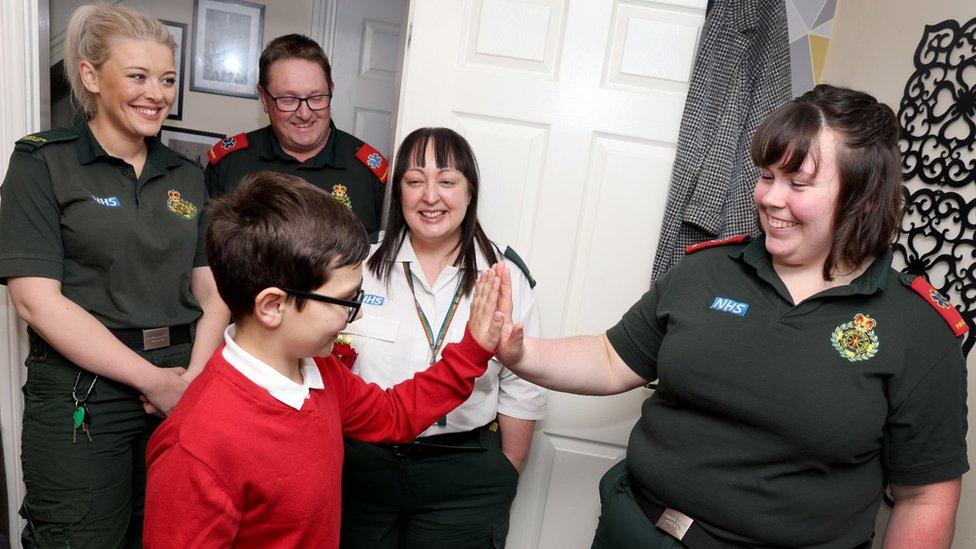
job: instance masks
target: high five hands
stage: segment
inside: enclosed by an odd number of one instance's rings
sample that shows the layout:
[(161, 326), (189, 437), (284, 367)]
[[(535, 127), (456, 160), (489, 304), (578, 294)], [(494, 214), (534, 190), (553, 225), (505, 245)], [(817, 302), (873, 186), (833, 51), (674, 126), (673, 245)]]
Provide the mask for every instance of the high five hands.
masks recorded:
[(494, 349), (498, 360), (507, 365), (517, 362), (523, 355), (524, 327), (522, 323), (514, 324), (512, 320), (513, 305), (512, 300), (512, 289), (510, 272), (504, 262), (498, 262), (482, 273), (475, 287), (470, 314), (469, 329), (477, 341), (486, 349)]

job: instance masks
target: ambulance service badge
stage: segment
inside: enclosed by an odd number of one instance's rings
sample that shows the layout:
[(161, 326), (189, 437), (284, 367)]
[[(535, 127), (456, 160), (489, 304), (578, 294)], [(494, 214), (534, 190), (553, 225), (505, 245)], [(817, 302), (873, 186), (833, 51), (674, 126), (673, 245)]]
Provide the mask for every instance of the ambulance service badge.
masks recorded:
[(854, 316), (853, 321), (842, 324), (834, 329), (830, 338), (832, 344), (842, 357), (852, 362), (868, 360), (876, 355), (879, 347), (879, 341), (874, 329), (876, 325), (876, 321), (866, 314), (859, 313)]
[(198, 211), (196, 206), (182, 198), (181, 193), (175, 190), (169, 190), (167, 196), (167, 205), (170, 211), (175, 214), (188, 220), (192, 220), (196, 215)]
[(337, 184), (333, 185), (331, 193), (334, 199), (345, 206), (351, 210), (352, 208), (352, 204), (347, 192), (347, 186)]

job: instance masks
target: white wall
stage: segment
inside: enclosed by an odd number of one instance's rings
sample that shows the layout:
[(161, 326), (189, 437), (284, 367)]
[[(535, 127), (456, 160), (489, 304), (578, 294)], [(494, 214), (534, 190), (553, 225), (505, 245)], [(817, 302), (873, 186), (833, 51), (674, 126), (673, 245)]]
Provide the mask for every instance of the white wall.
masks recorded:
[[(165, 125), (232, 135), (244, 131), (248, 131), (267, 124), (267, 119), (258, 100), (189, 91), (189, 74), (182, 75), (183, 109), (182, 120), (166, 120)], [(313, 0), (247, 0), (253, 3), (265, 5), (264, 19), (263, 46), (276, 37), (290, 33), (312, 34)], [(187, 50), (184, 54), (187, 74), (192, 69), (189, 54), (192, 50), (194, 0), (169, 0), (162, 2), (155, 0), (123, 0), (115, 2), (166, 20), (187, 24)], [(52, 56), (57, 59), (66, 25), (72, 11), (78, 6), (89, 2), (77, 0), (51, 0), (50, 17), (51, 22)]]
[[(976, 16), (973, 0), (932, 0), (925, 2), (910, 0), (841, 0), (838, 4), (832, 27), (832, 34), (824, 70), (823, 81), (867, 91), (897, 111), (905, 85), (914, 70), (914, 52), (922, 36), (925, 25), (953, 19), (963, 23)], [(957, 517), (957, 527), (953, 548), (976, 548), (976, 479), (971, 472), (964, 477), (962, 498)], [(976, 438), (976, 381), (976, 350), (969, 357), (969, 434), (967, 439), (970, 450), (970, 462), (976, 464), (973, 449)], [(976, 198), (976, 189), (953, 189), (970, 201)], [(909, 182), (910, 189), (918, 187)]]

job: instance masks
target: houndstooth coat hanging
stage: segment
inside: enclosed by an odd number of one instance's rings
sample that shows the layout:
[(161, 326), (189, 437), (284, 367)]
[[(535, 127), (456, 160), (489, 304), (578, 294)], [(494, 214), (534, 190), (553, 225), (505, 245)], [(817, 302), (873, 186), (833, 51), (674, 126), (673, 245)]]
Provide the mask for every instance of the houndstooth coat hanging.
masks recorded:
[(750, 160), (749, 142), (759, 124), (774, 110), (790, 99), (791, 89), (786, 10), (783, 0), (716, 0), (706, 20), (684, 110), (662, 228), (652, 272), (654, 281), (681, 259), (686, 245), (710, 239), (757, 231), (752, 192), (759, 173)]

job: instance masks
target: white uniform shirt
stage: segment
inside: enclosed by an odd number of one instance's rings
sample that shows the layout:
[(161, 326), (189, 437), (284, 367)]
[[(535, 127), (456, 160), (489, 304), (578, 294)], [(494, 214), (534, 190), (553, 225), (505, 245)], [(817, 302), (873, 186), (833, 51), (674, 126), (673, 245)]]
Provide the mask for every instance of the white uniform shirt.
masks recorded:
[[(440, 331), (461, 277), (461, 271), (455, 266), (445, 266), (435, 284), (429, 285), (408, 237), (403, 242), (392, 269), (388, 288), (364, 266), (363, 288), (365, 295), (361, 318), (347, 327), (346, 332), (351, 338), (358, 355), (353, 371), (366, 381), (387, 389), (428, 368), (430, 364), (430, 348), (403, 270), (403, 263), (408, 261), (417, 300), (430, 324), (435, 338)], [(491, 422), (498, 413), (519, 419), (536, 420), (544, 417), (546, 401), (545, 390), (518, 377), (493, 358), (489, 364), (486, 374), (477, 379), (472, 397), (447, 415), (447, 426), (432, 426), (420, 436), (469, 431)], [(526, 336), (538, 336), (539, 322), (533, 291), (524, 275), (514, 263), (506, 260), (512, 276), (513, 321), (524, 323)], [(437, 358), (445, 345), (462, 340), (468, 318), (472, 295), (462, 297)], [(479, 250), (477, 261), (479, 271), (489, 266)]]

